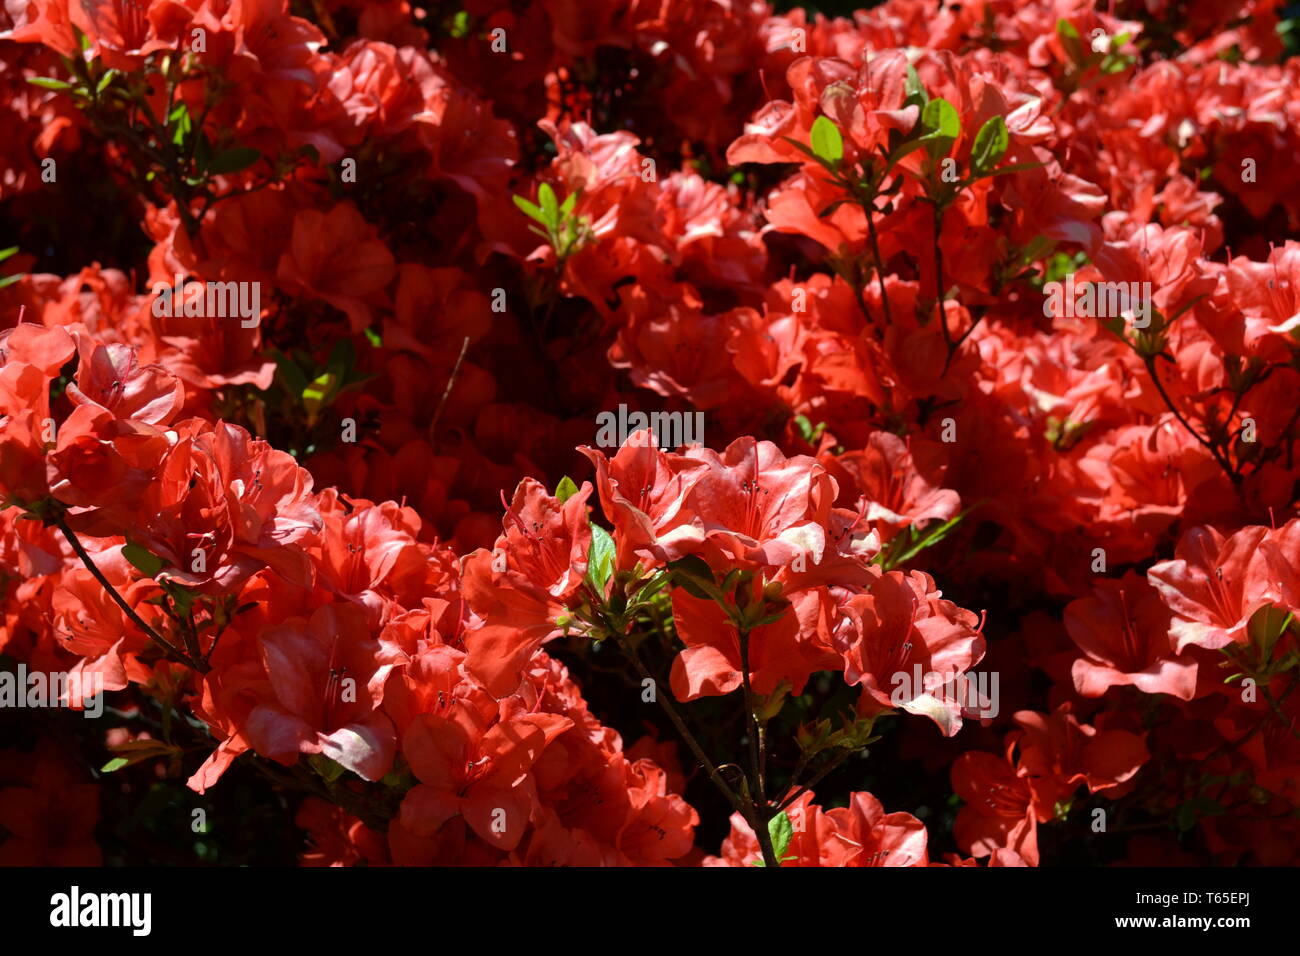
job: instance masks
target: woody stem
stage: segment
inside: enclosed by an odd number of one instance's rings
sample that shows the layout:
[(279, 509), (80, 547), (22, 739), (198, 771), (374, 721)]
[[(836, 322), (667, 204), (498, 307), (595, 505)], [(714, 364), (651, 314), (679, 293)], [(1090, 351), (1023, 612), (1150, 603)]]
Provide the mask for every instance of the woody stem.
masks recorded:
[(1236, 471), (1229, 460), (1216, 445), (1200, 434), (1179, 410), (1166, 390), (1157, 372), (1155, 356), (1144, 356), (1143, 361), (1158, 393), (1175, 418), (1198, 443), (1205, 447), (1235, 485), (1240, 483), (1241, 477)]
[(818, 783), (847, 759), (851, 751), (846, 749), (842, 751), (818, 771), (807, 783), (802, 785), (794, 793), (781, 803), (778, 811), (783, 811), (793, 804), (805, 793), (815, 788)]
[(779, 867), (768, 828), (769, 810), (766, 794), (766, 784), (764, 772), (765, 743), (762, 730), (755, 715), (754, 698), (749, 676), (749, 631), (741, 630), (739, 636), (744, 703), (749, 741), (752, 784), (752, 797), (753, 819), (751, 823), (760, 846), (766, 867)]
[(204, 673), (210, 669), (205, 661), (193, 659), (189, 655), (166, 640), (159, 633), (140, 617), (102, 573), (68, 524), (64, 515), (60, 512), (51, 517), (52, 523), (60, 530), (84, 565), (122, 611), (145, 635), (162, 649), (169, 658)]
[(1262, 688), (1263, 695), (1271, 710), (1281, 721), (1290, 734), (1300, 740), (1300, 733), (1295, 726), (1295, 719), (1286, 714), (1279, 702), (1272, 694), (1266, 683)]
[[(702, 747), (686, 725), (681, 716), (665, 694), (656, 692), (654, 696), (661, 706), (679, 734), (684, 740), (715, 786), (719, 789), (732, 805), (735, 810), (752, 823), (754, 815), (746, 804), (724, 780), (716, 766), (709, 760)], [(651, 675), (641, 659), (638, 651), (630, 640), (621, 642), (642, 680), (649, 680), (657, 687), (658, 682)]]
[(870, 241), (875, 262), (875, 269), (882, 301), (886, 324), (892, 326), (892, 316), (889, 301), (887, 296), (884, 275), (884, 266), (881, 256), (876, 225), (874, 219), (874, 200), (863, 205), (868, 224)]
[(934, 242), (936, 298), (937, 316), (944, 341), (950, 357), (955, 348), (946, 321), (946, 312), (944, 302), (945, 292), (943, 276), (943, 257), (940, 242), (940, 234), (944, 209), (937, 200), (934, 204)]

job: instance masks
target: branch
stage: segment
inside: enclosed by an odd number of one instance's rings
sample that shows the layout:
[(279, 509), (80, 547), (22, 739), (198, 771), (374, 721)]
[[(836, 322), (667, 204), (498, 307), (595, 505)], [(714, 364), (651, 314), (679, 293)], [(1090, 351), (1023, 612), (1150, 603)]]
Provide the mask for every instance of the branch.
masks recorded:
[[(669, 718), (713, 783), (727, 798), (735, 810), (752, 823), (753, 815), (735, 792), (722, 778), (718, 769), (709, 759), (698, 742), (666, 695), (656, 691), (655, 696)], [(635, 647), (629, 639), (621, 642), (642, 679), (651, 681), (658, 685), (642, 661)]]
[(98, 568), (67, 522), (64, 514), (59, 509), (50, 520), (60, 530), (82, 562), (121, 610), (148, 638), (160, 647), (169, 658), (202, 673), (206, 673), (210, 668), (206, 661), (192, 657), (184, 651), (174, 646), (139, 616), (137, 612), (130, 606)]
[(805, 793), (811, 790), (842, 763), (846, 760), (852, 751), (844, 749), (811, 778), (807, 783), (803, 785), (792, 795), (780, 804), (778, 811), (784, 811), (801, 797)]
[(742, 664), (742, 678), (745, 710), (750, 747), (751, 773), (753, 781), (753, 794), (751, 798), (754, 819), (751, 823), (762, 852), (765, 867), (779, 867), (780, 863), (776, 856), (768, 828), (769, 806), (767, 801), (764, 769), (765, 743), (754, 712), (754, 696), (749, 679), (749, 633), (741, 629), (739, 636)]
[(1143, 361), (1158, 392), (1166, 405), (1179, 423), (1193, 436), (1196, 441), (1206, 448), (1234, 484), (1239, 484), (1242, 478), (1235, 470), (1229, 461), (1214, 444), (1200, 434), (1182, 414), (1175, 405), (1165, 388), (1158, 375), (1155, 362), (1155, 356), (1144, 356)]

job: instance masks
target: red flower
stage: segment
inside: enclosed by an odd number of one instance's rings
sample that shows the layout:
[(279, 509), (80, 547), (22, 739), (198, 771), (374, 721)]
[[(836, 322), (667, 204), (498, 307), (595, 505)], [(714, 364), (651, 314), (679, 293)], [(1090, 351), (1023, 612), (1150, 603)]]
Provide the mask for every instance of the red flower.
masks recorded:
[(390, 666), (376, 663), (378, 643), (370, 638), (364, 615), (353, 605), (323, 605), (307, 620), (295, 619), (268, 630), (259, 637), (263, 664), (275, 696), (254, 708), (248, 715), (245, 734), (257, 752), (287, 765), (296, 762), (299, 753), (322, 754), (370, 781), (385, 776), (392, 763), (396, 742), (391, 722), (379, 709)]
[(327, 213), (304, 209), (295, 216), (290, 247), (282, 256), (277, 271), (277, 279), (290, 292), (321, 299), (348, 315), (352, 332), (358, 332), (372, 324), (371, 304), (395, 276), (394, 260), (388, 249), (351, 203), (339, 203)]
[(431, 837), (449, 819), (460, 815), (479, 838), (504, 851), (515, 849), (522, 837), (536, 805), (536, 794), (528, 772), (551, 742), (574, 724), (567, 718), (550, 714), (525, 713), (516, 701), (503, 702), (495, 721), (465, 707), (450, 705), (441, 713), (423, 714), (406, 730), (401, 748), (421, 784), (409, 791), (402, 805), (402, 824), (418, 836)]
[(1085, 654), (1074, 661), (1072, 673), (1076, 690), (1085, 697), (1101, 696), (1109, 687), (1131, 685), (1149, 694), (1167, 693), (1189, 701), (1196, 693), (1197, 663), (1189, 657), (1174, 655), (1169, 636), (1171, 615), (1153, 588), (1133, 573), (1118, 582), (1104, 581), (1099, 583), (1092, 596), (1074, 601), (1065, 610), (1065, 622), (1071, 637)]
[[(782, 867), (893, 867), (926, 866), (928, 834), (923, 823), (910, 814), (903, 812), (886, 813), (878, 800), (870, 792), (851, 793), (848, 806), (827, 811), (813, 804), (814, 794), (805, 793), (787, 809), (792, 831)], [(753, 831), (738, 813), (732, 816), (732, 832), (723, 844), (723, 857), (706, 859), (705, 865), (747, 866), (762, 858)]]
[(1226, 537), (1212, 528), (1193, 528), (1184, 535), (1177, 548), (1175, 560), (1157, 563), (1148, 572), (1149, 580), (1175, 615), (1169, 627), (1176, 653), (1192, 644), (1215, 649), (1245, 641), (1245, 626), (1257, 609), (1281, 597), (1273, 583), (1273, 570), (1260, 547), (1269, 530), (1255, 525)]
[(978, 617), (942, 598), (930, 576), (916, 570), (910, 573), (890, 572), (873, 581), (866, 592), (850, 598), (843, 610), (848, 618), (837, 634), (835, 645), (843, 656), (846, 682), (863, 687), (858, 710), (867, 715), (896, 707), (931, 718), (947, 737), (960, 730), (963, 710), (978, 711), (983, 705), (971, 697), (964, 674), (984, 656), (985, 641), (976, 628)]
[(467, 668), (495, 697), (505, 697), (517, 687), (522, 667), (541, 644), (563, 632), (559, 620), (567, 614), (569, 601), (583, 585), (591, 539), (586, 502), (592, 490), (589, 483), (562, 503), (547, 493), (541, 483), (526, 478), (517, 488), (501, 534), (492, 552), (480, 549), (466, 559), (462, 585), (466, 601), (480, 621), (467, 640)]
[(583, 445), (579, 449), (596, 467), (596, 487), (604, 511), (613, 523), (620, 568), (632, 567), (638, 555), (660, 561), (671, 561), (694, 548), (704, 539), (700, 531), (681, 513), (687, 495), (704, 474), (706, 466), (703, 461), (660, 451), (650, 430), (631, 435), (611, 460), (598, 450)]

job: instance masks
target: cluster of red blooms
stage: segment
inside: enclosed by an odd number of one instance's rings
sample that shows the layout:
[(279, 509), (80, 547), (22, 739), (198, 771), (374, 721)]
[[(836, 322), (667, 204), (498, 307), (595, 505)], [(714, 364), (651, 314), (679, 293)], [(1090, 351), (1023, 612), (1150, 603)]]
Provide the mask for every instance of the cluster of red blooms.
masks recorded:
[[(100, 746), (128, 769), (93, 772), (51, 740), (0, 757), (0, 863), (94, 863), (101, 788), (143, 768), (210, 793), (237, 761), (255, 764), (276, 792), (298, 792), (305, 864), (1031, 865), (1054, 862), (1040, 846), (1116, 833), (1126, 861), (1300, 864), (1300, 461), (1300, 184), (1300, 60), (1283, 60), (1276, 0), (1093, 3), (1080, 0), (891, 1), (847, 19), (772, 10), (761, 0), (419, 4), (402, 0), (6, 0), (0, 12), (0, 218), (13, 233), (0, 299), (0, 655), (39, 671), (95, 678), (120, 713), (175, 712), (169, 733), (117, 727)], [(916, 760), (889, 773), (930, 774), (963, 802), (947, 833), (853, 785), (846, 758), (896, 732)], [(676, 744), (646, 722), (724, 703), (745, 716), (729, 754)], [(627, 407), (658, 423), (702, 415), (704, 442), (677, 446), (642, 431), (598, 443), (597, 416)], [(764, 763), (792, 709), (803, 715), (828, 675), (850, 708), (799, 725), (790, 773)], [(707, 775), (736, 810), (718, 856), (684, 792)], [(596, 652), (623, 668), (628, 705), (595, 714)], [(1060, 300), (1061, 289), (1125, 289), (1123, 310)], [(991, 701), (975, 667), (1000, 677)]]

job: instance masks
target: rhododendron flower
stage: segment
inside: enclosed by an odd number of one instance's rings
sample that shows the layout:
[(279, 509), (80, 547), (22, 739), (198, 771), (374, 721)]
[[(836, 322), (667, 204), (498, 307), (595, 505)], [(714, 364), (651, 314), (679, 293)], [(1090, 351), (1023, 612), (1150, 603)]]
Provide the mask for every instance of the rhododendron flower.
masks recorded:
[(842, 473), (851, 477), (857, 490), (868, 501), (863, 517), (868, 522), (892, 531), (931, 520), (948, 520), (960, 510), (960, 496), (954, 491), (938, 487), (932, 483), (917, 469), (913, 455), (903, 440), (889, 432), (877, 432), (871, 435), (865, 448), (860, 452), (848, 453), (833, 460), (834, 473)]
[[(9, 707), (10, 673), (0, 673), (0, 719), (20, 747), (0, 758), (0, 862), (527, 866), (1000, 866), (1300, 863), (1300, 241), (1300, 57), (1281, 0), (1086, 3), (1082, 0), (888, 1), (833, 15), (754, 2), (291, 3), (286, 0), (5, 0), (0, 13), (0, 355), (0, 667), (40, 676), (60, 708), (111, 715), (112, 724)], [(226, 823), (174, 845), (136, 837), (172, 831), (189, 789)]]
[(1085, 655), (1075, 660), (1072, 671), (1076, 689), (1085, 697), (1099, 696), (1112, 686), (1132, 685), (1149, 694), (1167, 693), (1189, 701), (1196, 692), (1197, 662), (1182, 656), (1175, 656), (1169, 639), (1171, 614), (1158, 595), (1143, 579), (1131, 574), (1119, 582), (1100, 582), (1093, 596), (1076, 600), (1065, 610), (1065, 622), (1071, 636)]
[[(672, 665), (671, 684), (674, 696), (683, 701), (729, 693), (742, 685), (743, 669), (739, 630), (715, 601), (696, 598), (678, 588), (672, 595), (673, 613), (679, 639), (686, 645)], [(747, 634), (751, 681), (756, 694), (771, 694), (784, 680), (797, 695), (801, 691), (810, 674), (837, 665), (836, 655), (814, 634), (805, 633), (799, 617), (792, 608), (774, 622), (757, 627)], [(748, 600), (761, 602), (761, 594), (750, 594)], [(818, 601), (818, 594), (809, 594), (808, 601)]]
[[(785, 811), (791, 822), (791, 836), (783, 866), (868, 867), (926, 866), (928, 862), (927, 845), (928, 835), (922, 822), (906, 812), (885, 813), (881, 803), (868, 792), (852, 793), (848, 807), (825, 810), (813, 803), (814, 795), (810, 792), (802, 795)], [(706, 859), (705, 865), (724, 866), (747, 866), (760, 859), (758, 842), (748, 824), (738, 814), (732, 816), (732, 833), (723, 843), (723, 857)]]
[(551, 496), (537, 481), (528, 478), (517, 487), (504, 524), (504, 531), (491, 552), (482, 549), (467, 558), (463, 573), (464, 598), (481, 621), (467, 641), (469, 655), (465, 666), (498, 698), (515, 690), (519, 668), (542, 643), (560, 634), (569, 601), (582, 586), (591, 538), (585, 503), (593, 488), (587, 483), (563, 503)]
[(703, 475), (707, 466), (703, 461), (661, 451), (656, 447), (653, 433), (648, 430), (632, 434), (611, 459), (599, 451), (585, 446), (578, 449), (595, 465), (597, 489), (602, 507), (613, 523), (620, 567), (628, 567), (640, 553), (659, 561), (670, 561), (695, 548), (703, 539), (703, 533), (682, 513), (686, 496)]
[(962, 712), (971, 701), (963, 675), (983, 657), (985, 641), (977, 628), (979, 617), (943, 599), (930, 578), (922, 572), (889, 572), (876, 579), (865, 593), (852, 597), (843, 608), (846, 618), (836, 635), (835, 646), (843, 656), (846, 682), (863, 687), (858, 710), (867, 715), (896, 707), (928, 717), (949, 737), (961, 727)]
[(299, 753), (322, 754), (370, 781), (380, 779), (391, 767), (396, 743), (391, 720), (379, 710), (390, 665), (376, 664), (376, 643), (370, 638), (364, 615), (353, 605), (323, 605), (307, 620), (293, 620), (259, 635), (264, 669), (276, 696), (253, 708), (247, 717), (246, 738), (259, 753), (288, 765), (297, 760)]
[(1175, 652), (1193, 644), (1214, 649), (1244, 641), (1244, 627), (1257, 609), (1280, 597), (1271, 580), (1273, 573), (1260, 546), (1268, 534), (1268, 528), (1254, 526), (1225, 537), (1212, 528), (1196, 528), (1188, 531), (1179, 544), (1176, 559), (1154, 565), (1147, 574), (1151, 582), (1174, 613), (1170, 626)]
[(786, 458), (773, 443), (744, 438), (732, 443), (721, 455), (707, 448), (687, 450), (686, 456), (706, 463), (707, 468), (687, 494), (684, 506), (706, 539), (734, 562), (774, 567), (788, 564), (798, 557), (817, 564), (826, 549), (826, 527), (836, 492), (835, 483), (818, 463), (806, 457)]
[(4, 333), (0, 341), (0, 358), (4, 363), (0, 370), (0, 437), (0, 495), (4, 500), (33, 503), (47, 494), (44, 463), (45, 451), (55, 439), (54, 419), (50, 417), (49, 386), (61, 368), (75, 354), (75, 341), (61, 329), (48, 330), (31, 324), (21, 324)]
[(954, 827), (954, 835), (961, 846), (978, 858), (1002, 849), (1012, 850), (1032, 866), (1038, 865), (1038, 824), (1049, 818), (1035, 809), (1035, 796), (1028, 781), (1017, 773), (1007, 759), (988, 753), (970, 752), (961, 755), (952, 766), (953, 791), (965, 801)]
[(259, 568), (269, 566), (295, 583), (307, 583), (313, 570), (303, 546), (314, 543), (322, 525), (319, 511), (311, 499), (311, 478), (288, 455), (251, 438), (243, 429), (228, 425), (210, 432), (181, 433), (158, 467), (157, 476), (142, 498), (152, 517), (132, 537), (167, 563), (169, 576), (182, 583), (199, 587), (233, 587)]
[(451, 714), (422, 714), (406, 731), (401, 746), (421, 784), (410, 791), (402, 804), (403, 824), (419, 836), (431, 836), (451, 817), (460, 815), (480, 838), (505, 851), (516, 847), (533, 812), (536, 796), (529, 782), (529, 770), (553, 739), (571, 727), (573, 722), (559, 715), (518, 713), (514, 704), (504, 704), (496, 721), (487, 726), (480, 715), (467, 708), (453, 706)]

